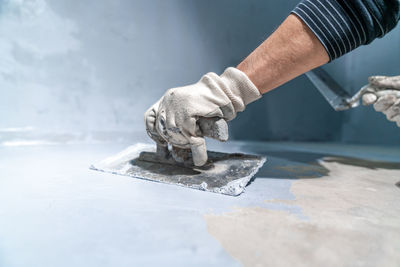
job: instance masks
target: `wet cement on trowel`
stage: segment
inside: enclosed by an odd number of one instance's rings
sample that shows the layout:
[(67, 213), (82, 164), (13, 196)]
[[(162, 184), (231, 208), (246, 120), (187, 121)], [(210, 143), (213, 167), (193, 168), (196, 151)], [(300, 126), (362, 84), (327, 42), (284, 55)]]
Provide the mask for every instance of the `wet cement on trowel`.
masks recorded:
[(162, 163), (146, 161), (141, 160), (139, 157), (141, 152), (151, 153), (155, 153), (155, 146), (146, 144), (136, 144), (119, 153), (91, 166), (91, 169), (153, 181), (176, 185), (212, 192), (235, 196), (240, 195), (244, 190), (246, 186), (259, 169), (264, 163), (266, 158), (261, 156), (242, 154), (237, 153), (232, 154), (208, 151), (208, 161), (205, 167), (188, 167)]

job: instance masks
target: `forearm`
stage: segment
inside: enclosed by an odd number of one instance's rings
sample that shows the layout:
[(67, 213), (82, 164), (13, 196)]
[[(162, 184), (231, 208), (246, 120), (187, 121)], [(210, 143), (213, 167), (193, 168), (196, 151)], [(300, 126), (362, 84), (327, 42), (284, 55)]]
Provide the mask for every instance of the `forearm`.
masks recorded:
[(307, 25), (295, 15), (291, 14), (270, 37), (266, 40), (257, 48), (243, 61), (236, 68), (244, 72), (257, 87), (262, 94), (267, 92), (310, 70), (329, 62), (329, 57), (324, 47)]
[(305, 72), (337, 58), (353, 50), (362, 45), (369, 44), (375, 39), (383, 36), (395, 27), (400, 18), (400, 0), (384, 0), (380, 1), (368, 0), (356, 0), (352, 1), (338, 0), (303, 0), (295, 8), (292, 13), (272, 35), (245, 59), (237, 68), (245, 72), (262, 93), (267, 92)]

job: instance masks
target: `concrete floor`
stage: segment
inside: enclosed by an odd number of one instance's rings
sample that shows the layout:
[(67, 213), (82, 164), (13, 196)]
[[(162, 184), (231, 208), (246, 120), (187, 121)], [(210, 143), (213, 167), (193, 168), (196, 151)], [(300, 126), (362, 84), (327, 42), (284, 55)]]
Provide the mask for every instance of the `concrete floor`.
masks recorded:
[(222, 144), (212, 143), (209, 148), (229, 152), (247, 152), (267, 155), (268, 161), (240, 197), (227, 196), (88, 170), (89, 165), (123, 149), (129, 143), (107, 144), (87, 144), (19, 146), (0, 146), (0, 267), (21, 266), (75, 266), (251, 266), (400, 266), (400, 188), (396, 185), (400, 180), (400, 147), (386, 148), (328, 144), (302, 143), (255, 143), (233, 142)]

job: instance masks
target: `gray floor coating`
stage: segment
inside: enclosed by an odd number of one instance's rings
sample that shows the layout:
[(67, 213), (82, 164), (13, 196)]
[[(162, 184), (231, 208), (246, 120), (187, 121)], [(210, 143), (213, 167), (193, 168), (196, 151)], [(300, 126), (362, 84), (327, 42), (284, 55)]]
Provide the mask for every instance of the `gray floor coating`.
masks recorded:
[[(305, 243), (313, 247), (321, 247), (321, 241), (317, 239), (298, 242), (303, 230), (298, 230), (292, 241), (290, 235), (266, 236), (261, 240), (251, 236), (263, 237), (266, 229), (288, 232), (297, 225), (301, 224), (326, 227), (326, 223), (313, 215), (319, 209), (324, 212), (323, 205), (332, 206), (329, 194), (324, 200), (324, 187), (319, 187), (316, 202), (322, 205), (314, 207), (313, 202), (301, 201), (313, 196), (315, 181), (327, 181), (336, 178), (329, 173), (336, 174), (329, 166), (348, 166), (356, 171), (386, 171), (381, 178), (390, 175), (400, 182), (400, 149), (345, 145), (306, 143), (256, 143), (234, 142), (222, 144), (212, 142), (210, 149), (228, 152), (258, 153), (267, 156), (268, 160), (244, 193), (237, 197), (227, 196), (88, 170), (90, 164), (117, 152), (131, 144), (83, 144), (0, 147), (0, 266), (97, 266), (250, 266), (258, 264), (265, 266), (265, 259), (258, 254), (269, 254), (247, 245), (249, 249), (232, 246), (232, 243), (255, 244), (262, 248), (274, 243), (281, 245), (270, 262), (277, 266), (284, 266), (297, 258), (297, 249), (306, 250)], [(362, 214), (362, 210), (351, 208), (355, 219), (364, 216), (371, 226), (375, 219), (384, 220), (387, 215), (388, 225), (384, 224), (372, 234), (379, 239), (379, 246), (389, 249), (382, 254), (388, 259), (386, 266), (393, 266), (400, 262), (400, 258), (388, 248), (400, 248), (400, 243), (387, 238), (378, 238), (387, 232), (400, 229), (395, 226), (400, 221), (391, 214)], [(355, 262), (351, 255), (346, 257), (329, 247), (319, 254), (335, 264), (351, 265)], [(400, 189), (390, 183), (373, 188), (360, 179), (358, 189), (365, 187), (368, 192), (388, 187), (386, 194), (400, 200)], [(363, 201), (359, 194), (345, 203), (353, 202), (365, 209), (376, 204)], [(262, 226), (258, 225), (242, 228), (249, 222), (243, 221), (243, 225), (230, 225), (247, 217), (255, 218), (252, 223), (263, 222)], [(321, 264), (319, 257), (305, 257), (301, 263), (311, 266)], [(298, 243), (291, 256), (286, 244), (293, 241)], [(397, 203), (380, 203), (395, 212)], [(241, 217), (235, 213), (238, 209), (253, 214)], [(341, 213), (335, 213), (332, 218), (337, 218), (336, 224), (341, 224)], [(307, 188), (308, 183), (311, 191), (306, 195), (297, 187)], [(352, 190), (351, 186), (339, 187), (337, 192)], [(339, 232), (335, 234), (345, 239), (349, 232)], [(360, 254), (359, 265), (369, 265), (360, 257), (366, 257)], [(374, 264), (381, 262), (374, 256), (370, 263)], [(365, 245), (355, 244), (359, 250), (363, 251)], [(287, 224), (289, 215), (296, 224)], [(265, 219), (265, 212), (275, 220)], [(337, 185), (333, 181), (327, 190)], [(354, 220), (350, 215), (343, 220)], [(225, 223), (231, 213), (235, 215)], [(350, 228), (350, 232), (357, 232), (356, 228)], [(321, 164), (321, 159), (328, 157), (325, 162)]]

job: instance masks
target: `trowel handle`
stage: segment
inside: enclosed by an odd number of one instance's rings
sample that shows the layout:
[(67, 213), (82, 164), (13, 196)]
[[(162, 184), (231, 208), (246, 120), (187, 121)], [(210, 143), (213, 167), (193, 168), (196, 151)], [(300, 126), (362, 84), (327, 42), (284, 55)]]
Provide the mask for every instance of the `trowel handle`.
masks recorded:
[(169, 154), (170, 154), (169, 149), (167, 144), (163, 144), (157, 143), (156, 150), (157, 155), (162, 158), (168, 158)]
[[(216, 117), (210, 118), (203, 118), (198, 119), (196, 133), (199, 136), (204, 136), (219, 140), (220, 141), (227, 141), (229, 136), (228, 131), (228, 127), (227, 123), (224, 119)], [(185, 165), (193, 165), (193, 161), (191, 157), (191, 149), (187, 148), (172, 147), (171, 151), (170, 151), (167, 143), (163, 144), (157, 142), (157, 149), (156, 153), (160, 160), (171, 160), (171, 155), (175, 162), (181, 163)]]
[(204, 136), (219, 140), (220, 141), (227, 141), (229, 137), (228, 129), (228, 125), (225, 119), (217, 117), (209, 118), (207, 118), (203, 117), (198, 120), (198, 128), (195, 133), (201, 136)]

